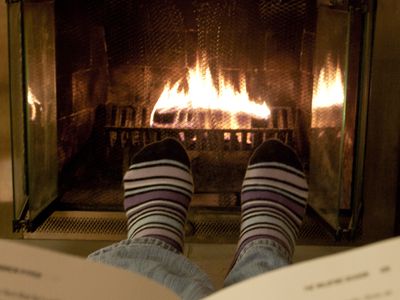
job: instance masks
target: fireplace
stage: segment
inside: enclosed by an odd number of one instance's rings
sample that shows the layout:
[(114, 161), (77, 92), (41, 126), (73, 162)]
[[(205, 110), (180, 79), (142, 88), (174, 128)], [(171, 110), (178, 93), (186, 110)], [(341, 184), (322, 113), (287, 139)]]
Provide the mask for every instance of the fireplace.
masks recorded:
[(53, 1), (11, 2), (7, 4), (9, 25), (10, 97), (21, 101), (11, 101), (11, 121), (13, 129), (24, 133), (18, 136), (13, 133), (14, 229), (35, 233), (52, 219), (51, 213), (102, 213), (118, 216), (123, 213), (121, 180), (133, 157), (144, 145), (172, 136), (184, 144), (191, 159), (195, 184), (195, 192), (187, 231), (194, 240), (206, 240), (215, 234), (217, 240), (234, 239), (239, 225), (240, 189), (247, 162), (253, 150), (264, 141), (271, 138), (279, 139), (296, 150), (304, 166), (310, 185), (309, 209), (303, 237), (313, 236), (313, 240), (335, 240), (343, 236), (359, 237), (363, 229), (361, 215), (364, 205), (361, 195), (361, 183), (367, 110), (365, 90), (370, 79), (368, 71), (375, 13), (375, 1), (279, 0), (259, 0), (183, 1), (179, 0), (131, 1)]
[[(99, 178), (119, 190), (122, 173), (127, 169), (132, 156), (146, 144), (171, 136), (180, 140), (190, 152), (197, 195), (213, 194), (213, 201), (204, 202), (205, 196), (198, 204), (202, 206), (237, 206), (237, 198), (247, 161), (252, 150), (264, 140), (274, 137), (294, 146), (296, 136), (298, 146), (307, 156), (307, 142), (299, 138), (308, 124), (294, 125), (309, 111), (300, 109), (300, 103), (311, 99), (304, 99), (313, 83), (302, 78), (309, 77), (311, 70), (306, 64), (311, 58), (313, 45), (310, 36), (315, 25), (315, 3), (303, 1), (291, 1), (287, 3), (231, 1), (112, 1), (89, 6), (78, 1), (74, 9), (71, 4), (55, 3), (56, 33), (56, 45), (61, 48), (56, 57), (58, 73), (58, 127), (61, 182), (67, 183), (60, 204), (69, 210), (81, 205), (91, 209), (103, 204), (106, 209), (120, 209), (121, 197), (110, 196), (102, 201), (78, 204), (70, 193), (81, 193), (74, 188), (89, 178), (87, 190), (96, 189)], [(102, 162), (101, 169), (92, 169), (81, 177), (73, 175), (85, 168), (86, 155)], [(64, 51), (70, 52), (71, 44), (65, 44), (65, 40), (70, 41), (79, 49), (86, 49), (86, 57), (78, 50), (66, 60)], [(93, 82), (98, 101), (89, 105), (89, 82)], [(71, 127), (84, 126), (87, 134), (79, 139)], [(72, 121), (78, 109), (92, 116)], [(81, 149), (89, 141), (91, 149)], [(98, 63), (90, 64), (90, 59), (95, 59)]]

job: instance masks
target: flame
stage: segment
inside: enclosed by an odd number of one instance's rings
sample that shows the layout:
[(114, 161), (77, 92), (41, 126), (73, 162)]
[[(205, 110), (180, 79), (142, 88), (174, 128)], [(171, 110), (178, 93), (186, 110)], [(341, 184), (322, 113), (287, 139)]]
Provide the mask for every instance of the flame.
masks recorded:
[(329, 107), (336, 106), (342, 106), (345, 98), (344, 91), (344, 83), (343, 79), (342, 72), (339, 65), (334, 66), (330, 58), (328, 57), (326, 66), (321, 69), (319, 75), (318, 80), (317, 87), (314, 91), (312, 103), (312, 109)]
[[(203, 124), (197, 124), (203, 128), (213, 128), (221, 125), (215, 124), (211, 124), (212, 114), (217, 111), (221, 112), (220, 117), (224, 128), (234, 129), (241, 128), (250, 128), (251, 118), (266, 119), (270, 116), (270, 110), (265, 102), (261, 104), (249, 99), (245, 79), (242, 77), (240, 89), (236, 90), (233, 85), (220, 76), (219, 89), (216, 88), (209, 67), (201, 68), (198, 60), (194, 68), (189, 69), (187, 80), (188, 88), (186, 91), (181, 89), (182, 81), (179, 81), (172, 85), (169, 83), (165, 85), (163, 91), (154, 108), (151, 115), (151, 122), (150, 126), (162, 127), (162, 124), (156, 124), (154, 117), (155, 113), (174, 113), (174, 119), (170, 125), (175, 127), (196, 126), (189, 122), (182, 122), (182, 120), (178, 120), (178, 115), (182, 112), (186, 113), (192, 111), (202, 112), (206, 116)], [(226, 117), (228, 112), (229, 118)], [(247, 124), (243, 126), (243, 122)]]
[(39, 107), (40, 111), (42, 110), (41, 103), (33, 93), (30, 87), (28, 87), (28, 92), (27, 101), (31, 108), (31, 114), (30, 118), (31, 120), (35, 120), (37, 113), (37, 106)]

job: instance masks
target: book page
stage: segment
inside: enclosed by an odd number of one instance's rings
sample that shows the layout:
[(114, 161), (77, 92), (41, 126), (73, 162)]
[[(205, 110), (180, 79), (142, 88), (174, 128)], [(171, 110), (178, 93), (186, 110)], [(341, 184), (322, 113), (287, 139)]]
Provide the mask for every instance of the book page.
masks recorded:
[(120, 300), (129, 299), (161, 299), (174, 300), (179, 298), (172, 291), (151, 280), (136, 274), (109, 266), (96, 263), (68, 255), (31, 247), (0, 239), (0, 300), (57, 300), (72, 299), (76, 300), (103, 299), (116, 299)]
[(388, 240), (330, 256), (309, 261), (282, 268), (253, 278), (237, 284), (223, 290), (206, 298), (207, 300), (238, 299), (249, 299), (256, 300), (260, 299), (283, 300), (400, 300), (400, 237)]

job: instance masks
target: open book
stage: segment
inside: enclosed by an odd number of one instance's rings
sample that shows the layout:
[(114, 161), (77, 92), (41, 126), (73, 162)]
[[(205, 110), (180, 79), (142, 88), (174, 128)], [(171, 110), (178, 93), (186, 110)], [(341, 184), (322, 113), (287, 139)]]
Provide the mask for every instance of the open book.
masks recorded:
[[(296, 264), (261, 275), (222, 290), (208, 297), (209, 300), (236, 299), (266, 299), (277, 300), (281, 299), (296, 300), (308, 299), (323, 300), (400, 300), (400, 238), (391, 239), (330, 256)], [(172, 291), (152, 281), (137, 274), (67, 255), (35, 248), (0, 239), (0, 300), (18, 299), (57, 300), (72, 299), (76, 300), (101, 299), (179, 299)]]

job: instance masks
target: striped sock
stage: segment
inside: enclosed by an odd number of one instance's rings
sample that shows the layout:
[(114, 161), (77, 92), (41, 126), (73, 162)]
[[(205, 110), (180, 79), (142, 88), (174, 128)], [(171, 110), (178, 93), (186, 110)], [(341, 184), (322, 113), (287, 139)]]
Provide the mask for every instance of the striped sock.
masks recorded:
[(128, 239), (133, 239), (141, 237), (152, 237), (162, 240), (181, 252), (183, 248), (184, 228), (188, 209), (193, 192), (193, 181), (190, 168), (190, 161), (186, 152), (180, 143), (173, 139), (169, 138), (162, 141), (148, 145), (135, 156), (132, 164), (124, 177), (124, 187), (125, 193), (124, 206), (128, 220)]
[(242, 187), (241, 204), (241, 225), (240, 236), (235, 261), (246, 245), (255, 240), (260, 239), (269, 239), (275, 241), (285, 249), (289, 258), (293, 255), (295, 244), (302, 221), (305, 214), (306, 203), (308, 195), (308, 187), (301, 164), (297, 156), (293, 150), (278, 140), (270, 140), (263, 143), (255, 152), (250, 159)]

